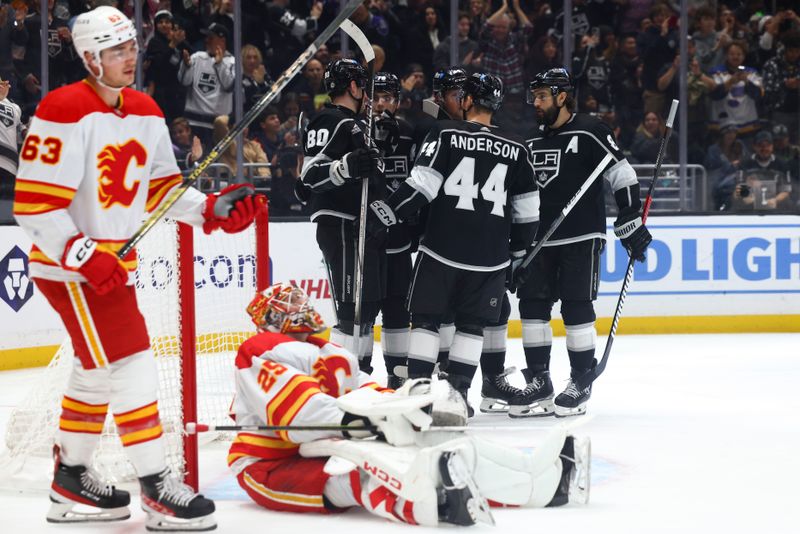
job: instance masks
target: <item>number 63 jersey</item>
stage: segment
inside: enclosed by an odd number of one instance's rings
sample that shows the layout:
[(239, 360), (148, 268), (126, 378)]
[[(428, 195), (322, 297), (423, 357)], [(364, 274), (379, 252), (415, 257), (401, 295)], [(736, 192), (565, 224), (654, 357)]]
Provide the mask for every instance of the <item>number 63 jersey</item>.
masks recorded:
[(401, 219), (427, 202), (431, 203), (426, 226), (419, 250), (445, 264), (459, 269), (489, 272), (508, 266), (510, 252), (521, 255), (533, 239), (539, 218), (539, 196), (529, 153), (522, 141), (493, 127), (466, 121), (440, 121), (434, 125), (421, 147), (410, 176), (389, 202)]

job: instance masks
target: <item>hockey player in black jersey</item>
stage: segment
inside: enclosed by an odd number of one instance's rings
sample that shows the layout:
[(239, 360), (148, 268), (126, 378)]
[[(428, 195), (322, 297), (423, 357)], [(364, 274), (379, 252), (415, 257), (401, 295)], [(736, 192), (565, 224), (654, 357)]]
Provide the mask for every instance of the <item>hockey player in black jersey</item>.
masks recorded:
[(483, 327), (498, 318), (505, 290), (506, 270), (510, 263), (511, 251), (522, 251), (531, 244), (539, 218), (539, 198), (528, 151), (522, 141), (491, 126), (492, 115), (501, 105), (503, 93), (502, 82), (494, 76), (476, 73), (465, 80), (460, 102), (466, 121), (439, 121), (425, 139), (410, 176), (386, 202), (372, 202), (373, 226), (392, 226), (430, 203), (430, 208), (414, 269), (408, 304), (413, 319), (408, 353), (409, 377), (431, 376), (438, 353), (438, 328), (444, 314), (450, 310), (455, 314), (456, 333), (449, 353), (448, 380), (465, 398), (481, 355)]
[[(381, 303), (382, 321), (381, 342), (383, 355), (387, 371), (387, 386), (395, 390), (403, 384), (407, 362), (410, 316), (405, 304), (405, 300), (411, 280), (412, 264), (411, 254), (416, 248), (417, 230), (413, 224), (403, 223), (391, 227), (386, 236), (387, 275), (386, 294)], [(411, 165), (411, 153), (413, 149), (412, 128), (406, 121), (395, 116), (399, 101), (401, 85), (397, 77), (392, 73), (380, 72), (375, 75), (373, 104), (374, 122), (374, 139), (384, 162), (384, 173), (386, 180), (386, 196), (392, 194), (408, 177)]]
[[(369, 76), (362, 65), (352, 59), (342, 59), (331, 62), (325, 72), (324, 82), (332, 100), (312, 119), (303, 135), (304, 159), (301, 180), (305, 189), (310, 190), (311, 220), (317, 223), (316, 237), (325, 261), (333, 294), (337, 323), (332, 329), (331, 340), (349, 349), (354, 350), (355, 275), (358, 235), (358, 221), (361, 199), (361, 180), (376, 176), (380, 159), (377, 150), (364, 146), (364, 123), (356, 117), (362, 105)], [(385, 291), (386, 254), (382, 240), (367, 240), (363, 278), (361, 340), (358, 354), (362, 370), (371, 373), (372, 327)], [(385, 198), (385, 186), (373, 179), (370, 185), (370, 199)]]
[[(594, 302), (597, 295), (599, 275), (599, 259), (604, 246), (606, 220), (602, 180), (596, 179), (524, 272), (517, 273), (524, 346), (527, 368), (523, 371), (527, 384), (522, 394), (511, 402), (509, 415), (521, 417), (551, 414), (554, 409), (556, 416), (584, 414), (591, 392), (591, 386), (578, 391), (574, 380), (597, 365), (594, 356), (596, 340)], [(640, 192), (636, 174), (621, 152), (609, 127), (593, 116), (573, 112), (573, 81), (565, 68), (555, 68), (538, 74), (530, 84), (528, 100), (535, 108), (540, 127), (528, 141), (541, 197), (541, 223), (537, 237), (542, 236), (589, 176), (603, 176), (611, 185), (619, 210), (614, 232), (632, 257), (642, 261), (652, 237), (640, 218)], [(554, 391), (549, 372), (552, 331), (550, 324), (552, 305), (561, 300), (561, 311), (566, 331), (566, 341), (571, 369), (570, 379), (565, 390), (553, 399)]]

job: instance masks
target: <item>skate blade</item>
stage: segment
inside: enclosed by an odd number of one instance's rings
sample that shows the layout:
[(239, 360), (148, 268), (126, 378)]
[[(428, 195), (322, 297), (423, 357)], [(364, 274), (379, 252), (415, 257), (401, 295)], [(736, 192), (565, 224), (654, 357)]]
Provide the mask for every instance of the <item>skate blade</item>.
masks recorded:
[(51, 506), (46, 517), (47, 522), (52, 523), (77, 523), (100, 522), (108, 522), (121, 521), (130, 518), (130, 512), (127, 506), (126, 507), (112, 508), (104, 509), (72, 502), (67, 503), (57, 502), (51, 502)]
[(550, 402), (542, 402), (531, 405), (515, 406), (510, 406), (509, 409), (508, 414), (510, 418), (520, 418), (545, 417), (553, 415), (553, 404), (551, 400)]
[(179, 518), (163, 514), (154, 510), (143, 503), (142, 508), (145, 512), (147, 516), (145, 527), (148, 531), (161, 532), (195, 532), (210, 531), (216, 529), (217, 525), (213, 514), (194, 518)]
[(491, 398), (487, 397), (483, 399), (479, 408), (480, 412), (484, 413), (495, 414), (504, 414), (509, 411), (509, 407), (507, 403), (499, 399)]
[(586, 405), (582, 404), (575, 408), (571, 408), (559, 407), (557, 404), (555, 407), (555, 417), (560, 418), (583, 415), (586, 413)]

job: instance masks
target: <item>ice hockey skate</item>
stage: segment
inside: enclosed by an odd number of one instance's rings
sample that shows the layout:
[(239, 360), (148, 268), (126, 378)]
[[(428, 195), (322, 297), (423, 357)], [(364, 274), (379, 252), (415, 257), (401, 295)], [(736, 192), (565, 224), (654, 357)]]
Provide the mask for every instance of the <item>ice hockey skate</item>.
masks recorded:
[(553, 403), (554, 389), (550, 378), (549, 369), (535, 373), (530, 369), (523, 369), (522, 372), (528, 385), (515, 397), (509, 400), (508, 417), (519, 418), (548, 416), (553, 414)]
[(560, 482), (555, 494), (548, 506), (560, 506), (568, 503), (581, 504), (588, 504), (590, 495), (591, 451), (591, 440), (587, 437), (580, 438), (570, 435), (566, 439), (560, 453), (563, 467)]
[(508, 383), (507, 376), (517, 371), (513, 366), (496, 375), (484, 375), (481, 392), (483, 398), (479, 409), (483, 413), (507, 413), (509, 409), (509, 400), (523, 393), (520, 389), (515, 387)]
[(442, 484), (440, 491), (439, 516), (441, 521), (462, 526), (469, 526), (479, 522), (495, 525), (486, 499), (482, 497), (470, 471), (458, 452), (448, 451), (443, 453), (439, 459), (439, 467)]
[(467, 414), (468, 418), (472, 418), (474, 415), (474, 410), (468, 401), (468, 392), (471, 381), (471, 378), (465, 376), (443, 373), (446, 379), (463, 398), (467, 408)]
[(99, 480), (97, 473), (83, 466), (66, 466), (57, 460), (54, 478), (50, 491), (51, 506), (47, 516), (47, 521), (53, 523), (101, 522), (118, 521), (127, 519), (131, 516), (128, 506), (130, 502), (130, 496), (128, 492), (116, 488)]
[(571, 377), (564, 391), (557, 396), (554, 401), (555, 417), (564, 417), (584, 414), (586, 411), (586, 405), (591, 395), (591, 384), (582, 390), (578, 390), (575, 379)]
[(215, 507), (212, 501), (195, 492), (191, 487), (179, 481), (167, 468), (166, 469), (160, 473), (140, 478), (141, 490), (142, 508), (147, 514), (146, 528), (150, 531), (208, 531), (216, 528), (216, 523), (213, 515)]

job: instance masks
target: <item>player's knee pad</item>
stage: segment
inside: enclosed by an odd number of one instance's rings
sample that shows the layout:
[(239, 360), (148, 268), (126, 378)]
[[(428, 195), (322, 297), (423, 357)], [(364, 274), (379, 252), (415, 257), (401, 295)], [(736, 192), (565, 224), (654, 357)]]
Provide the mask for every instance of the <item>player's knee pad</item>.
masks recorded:
[(110, 364), (110, 384), (112, 408), (116, 414), (140, 407), (153, 402), (157, 400), (158, 380), (158, 372), (154, 354), (150, 348), (114, 362)]
[(596, 317), (592, 301), (562, 301), (561, 306), (561, 311), (565, 325), (577, 325), (595, 322)]
[(499, 316), (497, 321), (491, 321), (486, 323), (486, 327), (497, 326), (507, 324), (510, 316), (511, 311), (511, 307), (507, 291), (503, 297)]
[(433, 322), (422, 320), (418, 323), (414, 322), (408, 338), (408, 348), (407, 352), (409, 360), (420, 360), (428, 362), (432, 364), (436, 362), (440, 348), (440, 338), (437, 322)]
[(410, 331), (409, 327), (395, 329), (384, 326), (381, 331), (381, 345), (384, 356), (403, 357), (407, 354), (409, 345)]
[(455, 324), (457, 333), (459, 332), (465, 334), (477, 336), (482, 336), (486, 322), (478, 318), (466, 317), (462, 318), (457, 318)]
[(390, 297), (382, 301), (382, 325), (384, 329), (395, 329), (408, 328), (410, 315), (405, 306), (405, 301), (403, 297)]
[(482, 353), (505, 353), (506, 349), (506, 344), (508, 329), (508, 323), (494, 326), (490, 325), (485, 327), (483, 331), (483, 342)]
[(579, 352), (595, 349), (596, 343), (595, 314), (593, 305), (591, 301), (563, 301), (561, 307), (565, 325), (566, 335), (567, 350)]
[(522, 319), (522, 335), (524, 347), (539, 347), (552, 345), (552, 328), (548, 320), (532, 319)]
[(84, 369), (78, 358), (74, 358), (73, 368), (69, 377), (65, 394), (68, 397), (86, 404), (99, 405), (108, 404), (110, 392), (109, 367), (103, 367), (91, 369)]
[(532, 319), (549, 322), (551, 319), (552, 308), (553, 304), (551, 301), (543, 300), (523, 300), (520, 300), (519, 308), (521, 319)]
[(449, 353), (449, 360), (452, 362), (457, 362), (472, 366), (477, 366), (483, 349), (483, 328), (481, 324), (464, 324), (456, 326), (456, 331)]

